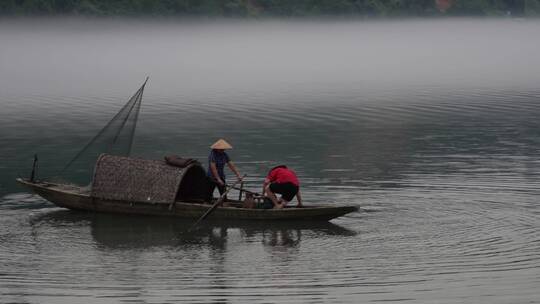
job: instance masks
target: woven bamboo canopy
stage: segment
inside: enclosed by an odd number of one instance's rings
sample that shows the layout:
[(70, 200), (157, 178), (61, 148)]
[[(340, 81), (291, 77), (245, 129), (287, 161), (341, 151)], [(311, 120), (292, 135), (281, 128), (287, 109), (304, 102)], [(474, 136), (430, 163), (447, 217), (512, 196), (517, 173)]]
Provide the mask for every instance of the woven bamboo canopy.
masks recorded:
[(205, 170), (198, 163), (182, 168), (171, 166), (160, 160), (150, 160), (103, 154), (98, 159), (95, 168), (91, 196), (96, 198), (114, 200), (137, 202), (170, 203), (180, 199), (203, 198), (207, 185)]

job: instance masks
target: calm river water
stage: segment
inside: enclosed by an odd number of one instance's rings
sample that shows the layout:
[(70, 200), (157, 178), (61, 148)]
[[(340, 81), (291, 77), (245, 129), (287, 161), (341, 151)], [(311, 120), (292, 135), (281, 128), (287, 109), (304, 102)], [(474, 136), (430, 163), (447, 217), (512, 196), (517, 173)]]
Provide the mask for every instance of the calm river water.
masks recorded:
[[(488, 20), (451, 19), (436, 21), (249, 21), (164, 22), (75, 19), (53, 20), (0, 20), (0, 303), (371, 303), (389, 301), (419, 303), (539, 303), (540, 269), (540, 86), (540, 22), (520, 19)], [(132, 154), (157, 160), (170, 153), (205, 159), (209, 145), (222, 136), (235, 147), (230, 154), (242, 173), (248, 173), (249, 188), (258, 191), (267, 169), (282, 162), (298, 171), (306, 203), (356, 204), (362, 211), (325, 223), (230, 223), (208, 221), (196, 232), (187, 233), (191, 221), (75, 212), (59, 208), (15, 185), (14, 178), (29, 175), (34, 152), (39, 155), (39, 176), (43, 178), (58, 170), (107, 122), (149, 75)]]

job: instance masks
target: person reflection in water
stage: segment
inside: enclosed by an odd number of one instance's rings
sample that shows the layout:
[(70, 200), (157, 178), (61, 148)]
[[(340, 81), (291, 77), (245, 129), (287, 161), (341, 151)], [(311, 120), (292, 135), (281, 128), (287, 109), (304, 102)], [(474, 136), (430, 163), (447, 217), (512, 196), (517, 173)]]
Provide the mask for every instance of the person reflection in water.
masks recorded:
[(221, 196), (226, 190), (226, 182), (224, 170), (225, 164), (229, 167), (232, 172), (236, 175), (239, 180), (241, 179), (240, 173), (238, 171), (236, 167), (229, 157), (225, 150), (232, 149), (232, 146), (223, 139), (220, 139), (211, 146), (211, 151), (208, 157), (208, 168), (207, 175), (209, 180), (209, 184), (207, 196), (207, 200), (211, 202), (215, 188), (217, 187)]
[(266, 246), (276, 249), (283, 248), (297, 248), (300, 243), (302, 234), (300, 229), (288, 229), (272, 229), (268, 231), (263, 231), (263, 239), (262, 243)]
[[(271, 169), (264, 181), (262, 194), (272, 201), (272, 205), (268, 204), (264, 208), (284, 208), (296, 196), (298, 203), (296, 208), (302, 208), (302, 200), (299, 188), (300, 184), (295, 172), (289, 169), (284, 164)], [(281, 197), (278, 199), (275, 193), (281, 194)]]

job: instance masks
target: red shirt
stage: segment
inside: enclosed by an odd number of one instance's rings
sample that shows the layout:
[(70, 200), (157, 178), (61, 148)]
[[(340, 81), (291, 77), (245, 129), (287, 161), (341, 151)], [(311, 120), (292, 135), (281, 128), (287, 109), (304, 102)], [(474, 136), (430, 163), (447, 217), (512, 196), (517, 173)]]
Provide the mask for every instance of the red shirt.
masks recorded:
[(295, 172), (287, 168), (279, 167), (270, 171), (267, 177), (268, 180), (273, 183), (287, 183), (289, 182), (297, 186), (301, 185), (300, 184)]

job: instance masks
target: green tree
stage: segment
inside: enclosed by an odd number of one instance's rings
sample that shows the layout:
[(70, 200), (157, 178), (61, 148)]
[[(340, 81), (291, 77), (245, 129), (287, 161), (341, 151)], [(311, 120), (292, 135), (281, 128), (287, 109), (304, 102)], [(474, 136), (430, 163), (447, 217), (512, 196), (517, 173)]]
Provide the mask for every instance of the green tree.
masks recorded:
[(538, 0), (525, 0), (524, 5), (524, 14), (528, 16), (540, 16), (540, 1)]
[(3, 1), (0, 1), (0, 15), (4, 15), (11, 14), (15, 13), (16, 9), (16, 5), (14, 1), (15, 0), (7, 0)]
[[(352, 15), (361, 16), (411, 16), (434, 15), (440, 14), (435, 8), (435, 0), (0, 0), (0, 14), (74, 14), (97, 15), (160, 15), (229, 16), (238, 17), (261, 16), (348, 16)], [(501, 15), (509, 13), (516, 15), (525, 14), (531, 16), (540, 14), (540, 0), (455, 0), (452, 6), (447, 13), (453, 15)]]

